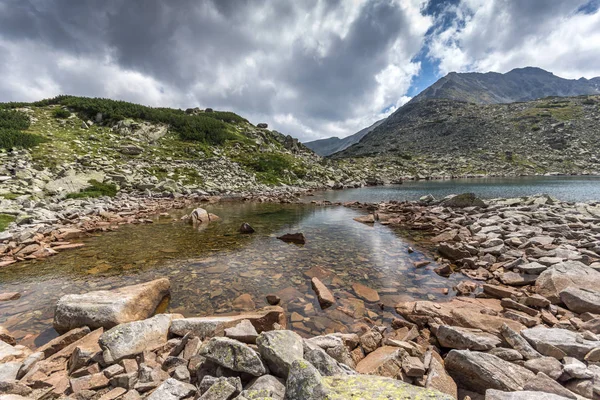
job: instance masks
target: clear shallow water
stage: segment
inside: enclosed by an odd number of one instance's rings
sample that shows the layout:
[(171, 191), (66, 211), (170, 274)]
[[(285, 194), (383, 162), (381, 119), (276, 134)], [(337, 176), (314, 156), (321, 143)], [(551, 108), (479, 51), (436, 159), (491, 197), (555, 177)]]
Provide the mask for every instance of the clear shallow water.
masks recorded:
[(473, 192), (481, 198), (505, 198), (527, 196), (538, 194), (548, 194), (564, 201), (575, 202), (600, 200), (600, 176), (574, 176), (572, 177), (531, 177), (464, 179), (423, 181), (407, 181), (400, 185), (369, 187), (339, 191), (330, 191), (317, 193), (312, 197), (308, 197), (309, 200), (350, 201), (370, 202), (418, 200), (423, 195), (431, 194), (436, 198), (442, 198), (450, 194)]
[[(18, 264), (0, 269), (0, 292), (17, 291), (23, 294), (19, 300), (0, 304), (0, 323), (20, 338), (38, 345), (56, 335), (51, 326), (54, 306), (61, 295), (133, 284), (161, 277), (170, 277), (173, 291), (167, 310), (190, 316), (200, 316), (239, 311), (240, 307), (232, 301), (242, 294), (250, 294), (257, 309), (266, 305), (266, 294), (277, 293), (282, 299), (282, 306), (287, 309), (292, 328), (304, 335), (351, 330), (366, 317), (378, 323), (389, 322), (393, 316), (393, 305), (402, 300), (449, 298), (442, 291), (455, 285), (459, 276), (448, 279), (437, 276), (433, 271), (435, 262), (425, 268), (415, 269), (413, 262), (430, 258), (418, 251), (408, 255), (408, 245), (419, 248), (388, 227), (380, 225), (370, 226), (352, 220), (361, 212), (343, 207), (316, 207), (308, 204), (302, 205), (224, 203), (205, 207), (223, 220), (198, 229), (179, 221), (182, 212), (174, 212), (171, 218), (156, 218), (154, 224), (123, 226), (116, 231), (85, 239), (86, 247), (65, 252), (46, 260)], [(311, 271), (316, 272), (339, 299), (334, 307), (321, 311), (310, 285)], [(362, 302), (351, 287), (356, 281), (379, 291), (384, 310), (376, 303)], [(307, 239), (306, 245), (300, 246), (281, 242), (275, 237), (290, 232), (303, 232)], [(250, 236), (236, 233), (243, 221), (249, 223), (258, 231)]]

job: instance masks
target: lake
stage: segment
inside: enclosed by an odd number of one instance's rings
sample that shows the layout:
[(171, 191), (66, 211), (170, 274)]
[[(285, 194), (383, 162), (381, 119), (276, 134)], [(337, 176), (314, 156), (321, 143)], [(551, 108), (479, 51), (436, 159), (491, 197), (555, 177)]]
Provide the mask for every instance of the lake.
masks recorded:
[(403, 201), (417, 200), (422, 196), (430, 194), (439, 199), (451, 194), (471, 192), (484, 199), (518, 197), (539, 194), (548, 194), (563, 201), (576, 202), (600, 200), (600, 176), (569, 176), (553, 177), (535, 176), (533, 177), (498, 178), (462, 179), (418, 181), (406, 181), (400, 185), (394, 185), (321, 192), (316, 193), (310, 200), (328, 200), (333, 202), (342, 201), (379, 202), (392, 200)]

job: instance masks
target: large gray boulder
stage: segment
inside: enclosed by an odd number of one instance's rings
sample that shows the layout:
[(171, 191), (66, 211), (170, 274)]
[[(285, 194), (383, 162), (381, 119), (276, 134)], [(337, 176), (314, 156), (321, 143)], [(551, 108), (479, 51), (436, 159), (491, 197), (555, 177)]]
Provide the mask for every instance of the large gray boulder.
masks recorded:
[(326, 400), (369, 399), (416, 399), (439, 400), (452, 400), (453, 396), (431, 389), (414, 386), (395, 379), (371, 375), (348, 375), (323, 377), (307, 360), (296, 360), (291, 365), (286, 386), (286, 400)]
[(256, 341), (260, 353), (262, 357), (266, 362), (273, 374), (282, 378), (287, 378), (290, 367), (293, 361), (298, 360), (303, 358), (303, 340), (297, 333), (287, 330), (275, 330), (261, 333)]
[(522, 390), (527, 381), (535, 377), (534, 373), (518, 365), (508, 362), (488, 353), (474, 352), (467, 350), (451, 350), (445, 360), (445, 366), (447, 371), (451, 375), (458, 385), (470, 390), (483, 394), (489, 388), (507, 391), (515, 391)]
[(54, 317), (54, 328), (61, 334), (73, 329), (86, 326), (93, 330), (101, 327), (108, 329), (124, 323), (145, 319), (152, 316), (161, 300), (170, 293), (170, 283), (168, 279), (163, 278), (136, 285), (123, 287), (112, 290), (95, 291), (82, 294), (72, 294), (63, 296), (58, 301)]
[(213, 362), (231, 370), (239, 372), (244, 372), (256, 376), (265, 375), (267, 371), (258, 353), (245, 344), (229, 338), (219, 337), (211, 339), (201, 347), (199, 354)]
[(582, 361), (586, 354), (593, 349), (600, 346), (600, 341), (593, 341), (585, 339), (581, 334), (569, 330), (557, 328), (546, 328), (542, 326), (532, 328), (521, 331), (521, 335), (537, 350), (544, 355), (544, 348), (550, 345), (562, 350), (568, 356), (574, 357)]
[(465, 349), (482, 351), (491, 349), (501, 344), (501, 340), (496, 336), (477, 329), (473, 329), (443, 325), (437, 328), (437, 330), (435, 334), (441, 346), (448, 348), (465, 350)]
[(578, 261), (565, 261), (552, 266), (540, 274), (535, 283), (537, 293), (547, 298), (554, 304), (559, 304), (561, 301), (560, 293), (564, 290), (570, 287), (581, 289), (597, 290), (600, 286), (600, 272), (593, 269)]
[(583, 313), (588, 312), (596, 314), (600, 314), (600, 294), (597, 290), (583, 289), (572, 287), (568, 287), (568, 288), (560, 292), (560, 298), (567, 307), (570, 310), (576, 313)]
[(108, 363), (113, 363), (129, 356), (141, 353), (145, 350), (158, 346), (167, 342), (169, 329), (173, 315), (169, 314), (160, 314), (148, 319), (121, 324), (103, 333), (100, 337), (98, 342), (103, 352), (104, 361)]

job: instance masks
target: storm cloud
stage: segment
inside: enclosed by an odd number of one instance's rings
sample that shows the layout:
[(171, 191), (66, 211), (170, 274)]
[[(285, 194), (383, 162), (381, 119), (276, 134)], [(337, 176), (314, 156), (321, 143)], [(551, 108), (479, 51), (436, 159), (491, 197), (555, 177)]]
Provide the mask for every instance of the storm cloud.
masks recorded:
[(154, 106), (205, 107), (234, 111), (255, 123), (266, 122), (272, 127), (305, 140), (350, 134), (387, 115), (409, 100), (408, 93), (426, 63), (434, 66), (433, 80), (452, 70), (499, 71), (530, 65), (540, 66), (565, 77), (600, 76), (597, 56), (600, 52), (600, 14), (593, 1), (548, 1), (468, 0), (447, 2), (420, 0), (313, 0), (291, 1), (241, 0), (169, 1), (141, 0), (0, 0), (0, 101), (30, 101), (62, 94), (117, 98)]

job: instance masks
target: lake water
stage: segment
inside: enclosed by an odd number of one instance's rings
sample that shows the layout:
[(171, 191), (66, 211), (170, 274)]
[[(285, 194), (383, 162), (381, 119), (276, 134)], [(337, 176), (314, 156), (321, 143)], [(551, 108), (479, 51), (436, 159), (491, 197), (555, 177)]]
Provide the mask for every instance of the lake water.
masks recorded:
[(329, 200), (333, 202), (339, 201), (343, 202), (350, 201), (370, 202), (417, 200), (424, 195), (430, 194), (437, 198), (442, 198), (450, 194), (472, 192), (481, 198), (487, 199), (494, 198), (507, 198), (533, 195), (538, 194), (548, 194), (564, 201), (575, 202), (600, 200), (600, 176), (574, 176), (572, 177), (529, 177), (507, 178), (458, 179), (448, 180), (412, 181), (407, 181), (400, 185), (394, 185), (343, 190), (344, 191), (330, 191), (317, 193), (309, 200)]
[[(22, 293), (20, 300), (0, 303), (0, 323), (20, 338), (30, 335), (27, 340), (40, 344), (57, 335), (51, 327), (55, 303), (61, 295), (134, 284), (168, 276), (172, 284), (172, 293), (168, 310), (190, 316), (201, 316), (240, 311), (245, 304), (234, 304), (234, 299), (243, 294), (250, 294), (257, 309), (267, 305), (265, 296), (273, 292), (279, 295), (290, 319), (291, 328), (304, 335), (313, 335), (336, 331), (353, 331), (366, 317), (377, 323), (389, 323), (394, 316), (393, 306), (400, 301), (416, 299), (444, 299), (452, 296), (452, 287), (461, 279), (458, 275), (449, 279), (440, 277), (432, 271), (437, 266), (425, 251), (400, 233), (381, 225), (370, 226), (352, 220), (362, 212), (342, 207), (319, 207), (308, 204), (290, 205), (247, 203), (224, 203), (203, 206), (223, 219), (198, 229), (179, 221), (183, 211), (174, 211), (170, 218), (155, 218), (154, 224), (123, 226), (116, 231), (84, 239), (86, 247), (61, 253), (47, 260), (21, 263), (0, 269), (0, 292), (17, 291)], [(309, 282), (315, 273), (330, 288), (338, 299), (336, 305), (322, 311)], [(355, 283), (360, 283), (379, 291), (382, 305), (361, 300), (351, 287)], [(287, 232), (303, 232), (307, 241), (305, 245), (287, 244), (275, 238)], [(249, 235), (238, 234), (238, 228), (245, 221), (254, 227), (256, 233)], [(417, 269), (412, 262), (432, 260), (429, 266)], [(417, 251), (409, 255), (408, 246), (413, 246)], [(449, 295), (442, 294), (445, 287), (451, 290)]]
[[(203, 206), (223, 219), (197, 229), (180, 221), (180, 217), (191, 210), (175, 210), (167, 217), (156, 217), (153, 224), (124, 226), (115, 231), (82, 239), (86, 246), (80, 249), (67, 251), (45, 260), (20, 263), (0, 269), (0, 292), (16, 291), (23, 294), (19, 300), (0, 303), (0, 323), (26, 344), (39, 345), (56, 336), (52, 326), (54, 307), (60, 296), (139, 283), (162, 277), (171, 278), (172, 294), (167, 310), (190, 316), (203, 316), (241, 311), (243, 307), (262, 307), (267, 305), (265, 295), (278, 293), (290, 320), (291, 328), (304, 335), (352, 331), (367, 318), (376, 323), (387, 323), (394, 317), (393, 307), (397, 302), (415, 299), (448, 300), (453, 294), (452, 288), (461, 278), (457, 273), (448, 279), (437, 276), (433, 271), (436, 265), (431, 254), (403, 232), (381, 225), (369, 226), (352, 220), (362, 211), (337, 206), (319, 207), (308, 203), (304, 204), (223, 203)], [(473, 192), (484, 198), (522, 196), (545, 192), (566, 201), (600, 200), (600, 179), (596, 177), (536, 177), (530, 178), (407, 182), (403, 185), (323, 192), (306, 199), (317, 200), (377, 202), (387, 200), (413, 200), (429, 193), (439, 198), (452, 193)], [(309, 280), (316, 274), (331, 289), (338, 300), (335, 306), (321, 310)], [(351, 286), (361, 283), (378, 291), (383, 305), (362, 300)], [(308, 243), (301, 246), (282, 242), (275, 237), (290, 232), (304, 232)], [(251, 235), (237, 233), (242, 222), (249, 222), (257, 232)], [(253, 303), (233, 301), (242, 294), (250, 295)], [(427, 267), (416, 269), (413, 263), (422, 260), (432, 261)], [(410, 255), (407, 250), (409, 245), (418, 250)], [(450, 289), (450, 295), (443, 295), (444, 289)]]

